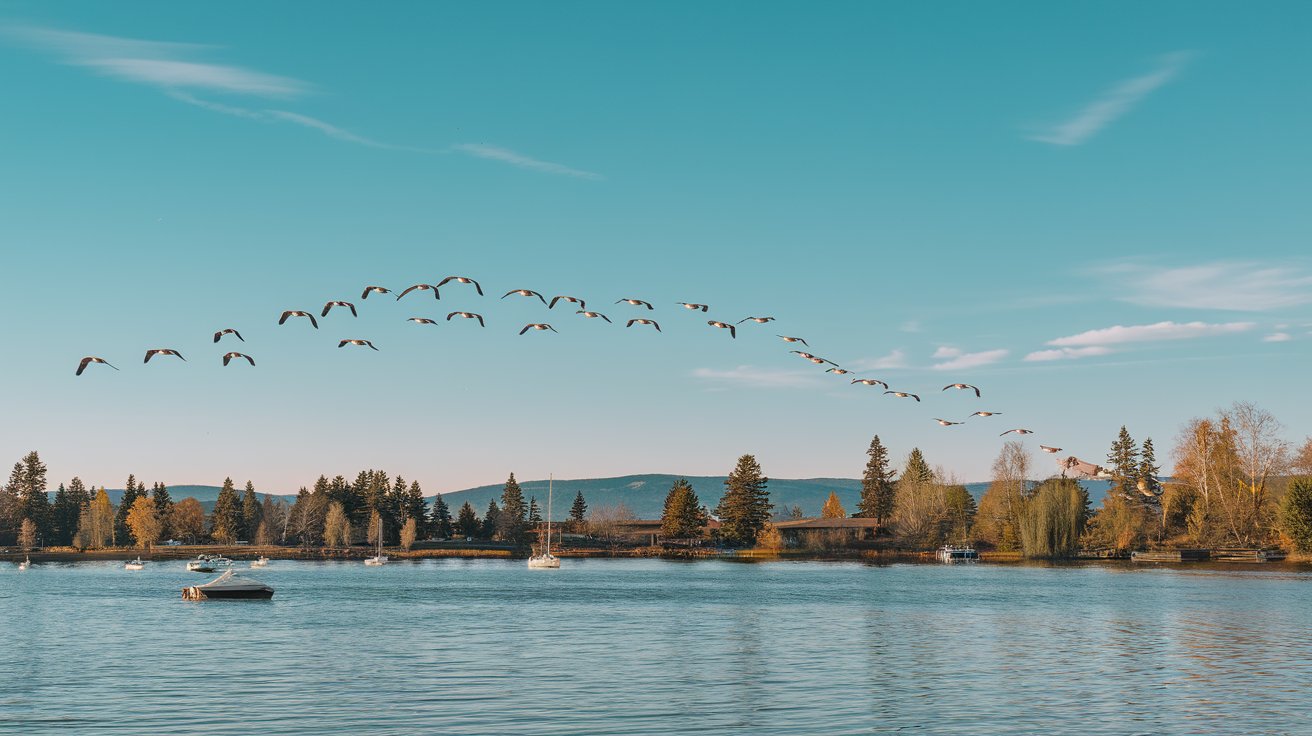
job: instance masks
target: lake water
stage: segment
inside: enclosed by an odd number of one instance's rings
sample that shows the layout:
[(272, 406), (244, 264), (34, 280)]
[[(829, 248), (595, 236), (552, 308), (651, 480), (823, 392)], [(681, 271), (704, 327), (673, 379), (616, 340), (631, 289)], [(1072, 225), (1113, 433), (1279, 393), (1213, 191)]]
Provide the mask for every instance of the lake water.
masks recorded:
[(152, 563), (142, 572), (126, 572), (119, 563), (36, 564), (26, 573), (0, 562), (0, 734), (532, 734), (1165, 733), (1312, 733), (1312, 573), (1305, 568), (935, 565), (565, 559), (561, 571), (529, 571), (522, 561), (426, 560), (369, 568), (357, 563), (275, 562), (251, 575), (277, 588), (273, 601), (184, 602), (179, 589), (210, 577), (184, 571), (182, 561)]

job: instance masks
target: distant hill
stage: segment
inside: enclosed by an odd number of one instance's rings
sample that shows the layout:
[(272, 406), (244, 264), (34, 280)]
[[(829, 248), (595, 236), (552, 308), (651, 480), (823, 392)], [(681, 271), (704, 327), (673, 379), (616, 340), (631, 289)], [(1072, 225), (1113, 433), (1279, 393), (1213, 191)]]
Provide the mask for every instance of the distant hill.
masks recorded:
[[(205, 485), (180, 485), (167, 487), (171, 499), (175, 502), (190, 497), (199, 501), (206, 513), (211, 513), (221, 487)], [(120, 504), (124, 493), (124, 489), (112, 489), (106, 488), (106, 492), (112, 503), (116, 505)], [(288, 503), (294, 502), (296, 495), (268, 494), (261, 492), (256, 492), (262, 501), (264, 496), (271, 495), (276, 499), (281, 499)], [(53, 503), (54, 497), (52, 490), (48, 495)], [(244, 490), (240, 485), (237, 489), (239, 494)]]
[[(725, 476), (685, 476), (670, 474), (642, 474), (605, 478), (561, 480), (554, 481), (555, 505), (553, 516), (557, 521), (566, 518), (575, 494), (581, 490), (590, 508), (624, 503), (640, 518), (653, 519), (661, 516), (666, 495), (675, 480), (685, 478), (691, 483), (704, 505), (714, 508), (723, 492)], [(806, 516), (817, 516), (830, 491), (837, 493), (845, 509), (854, 513), (859, 497), (860, 480), (847, 478), (771, 479), (767, 486), (777, 512), (798, 505)], [(500, 499), (502, 484), (464, 489), (443, 494), (454, 515), (466, 500), (482, 515), (491, 499)], [(179, 485), (168, 487), (171, 498), (176, 501), (189, 497), (196, 498), (207, 513), (211, 512), (221, 487), (206, 485)], [(548, 480), (519, 481), (526, 497), (537, 497), (545, 517)], [(1108, 487), (1106, 481), (1083, 481), (1093, 505), (1099, 506)], [(965, 484), (978, 501), (989, 484), (981, 482)], [(295, 499), (295, 494), (260, 493), (261, 500), (267, 494), (291, 504)], [(113, 503), (120, 504), (123, 489), (106, 489)]]

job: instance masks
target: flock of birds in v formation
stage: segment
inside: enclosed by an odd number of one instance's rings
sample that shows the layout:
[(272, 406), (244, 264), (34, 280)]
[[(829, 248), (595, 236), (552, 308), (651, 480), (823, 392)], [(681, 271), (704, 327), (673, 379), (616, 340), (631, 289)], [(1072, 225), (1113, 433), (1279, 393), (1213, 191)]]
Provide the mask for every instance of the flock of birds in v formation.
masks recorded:
[[(550, 311), (563, 301), (577, 306), (576, 314), (588, 319), (599, 318), (608, 323), (613, 322), (605, 314), (587, 309), (585, 300), (574, 296), (558, 295), (548, 300), (539, 292), (529, 289), (514, 289), (503, 294), (502, 299), (514, 296), (539, 299)], [(472, 285), (480, 297), (484, 295), (481, 285), (474, 279), (461, 276), (448, 276), (435, 285), (422, 283), (410, 286), (394, 296), (397, 301), (414, 292), (432, 291), (435, 300), (440, 300), (440, 288), (450, 283)], [(851, 378), (850, 385), (882, 386), (885, 395), (922, 401), (918, 394), (890, 389), (889, 383), (873, 378)], [(751, 316), (734, 323), (711, 320), (706, 321), (709, 327), (729, 330), (730, 338), (737, 339), (737, 326), (748, 322), (762, 324), (776, 321), (772, 316)], [(789, 351), (816, 365), (829, 365), (824, 372), (842, 376), (853, 373), (832, 361), (802, 350)], [(277, 322), (282, 326), (291, 318), (307, 318), (314, 329), (320, 328), (313, 312), (301, 310), (285, 310)], [(325, 319), (334, 308), (347, 309), (358, 318), (356, 306), (351, 302), (334, 300), (326, 302), (319, 316)], [(145, 352), (143, 363), (148, 363), (156, 356), (171, 356), (186, 361), (180, 352), (170, 348), (152, 348)], [(480, 327), (487, 327), (484, 318), (479, 312), (453, 311), (446, 315), (446, 322), (456, 318), (476, 320)], [(75, 375), (81, 376), (89, 364), (101, 364), (119, 370), (100, 356), (87, 356), (81, 359)], [(221, 357), (224, 367), (234, 360), (245, 360), (253, 367), (255, 362), (251, 355), (231, 350)], [(638, 317), (627, 320), (625, 327), (650, 326), (660, 333), (661, 327), (656, 320)], [(978, 399), (982, 395), (979, 387), (966, 383), (952, 383), (943, 387), (941, 391), (956, 390), (972, 391)], [(531, 330), (557, 332), (551, 324), (543, 322), (531, 322), (518, 331), (521, 336)], [(214, 333), (212, 342), (217, 343), (230, 334), (241, 342), (246, 342), (235, 328), (224, 328)], [(339, 349), (348, 345), (379, 349), (368, 339), (341, 339), (338, 344)], [(623, 298), (614, 302), (655, 311), (651, 302), (634, 298)], [(366, 286), (360, 300), (367, 300), (371, 294), (392, 294), (392, 290), (381, 286)], [(708, 313), (709, 305), (700, 303), (678, 302), (686, 310)], [(797, 336), (775, 335), (785, 342), (810, 347), (806, 340)], [(407, 321), (423, 325), (437, 325), (438, 321), (424, 317), (409, 317)], [(1033, 430), (1013, 427), (999, 436), (1033, 434)], [(967, 418), (987, 418), (1003, 413), (995, 411), (975, 411)], [(966, 422), (932, 418), (944, 428)], [(1059, 453), (1063, 448), (1040, 445), (1041, 450), (1048, 453)]]

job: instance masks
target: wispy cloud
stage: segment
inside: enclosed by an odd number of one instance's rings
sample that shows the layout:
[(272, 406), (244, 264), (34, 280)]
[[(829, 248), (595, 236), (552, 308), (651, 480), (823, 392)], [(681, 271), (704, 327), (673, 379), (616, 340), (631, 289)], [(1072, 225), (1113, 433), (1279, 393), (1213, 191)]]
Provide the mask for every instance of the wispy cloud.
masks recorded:
[(1161, 56), (1153, 70), (1146, 74), (1119, 82), (1081, 109), (1072, 118), (1028, 137), (1032, 140), (1056, 145), (1071, 146), (1082, 144), (1110, 124), (1130, 111), (1139, 103), (1153, 92), (1176, 78), (1194, 56), (1191, 52), (1181, 51)]
[(1287, 342), (1293, 339), (1289, 333), (1281, 332), (1277, 332), (1275, 333), (1269, 334), (1263, 337), (1261, 341), (1270, 343)]
[[(932, 365), (931, 369), (939, 371), (958, 370), (966, 370), (996, 363), (1005, 358), (1011, 352), (1006, 349), (996, 349), (971, 353), (963, 353), (957, 350), (955, 356), (948, 360)], [(935, 357), (944, 357), (936, 353)]]
[(102, 76), (158, 89), (175, 100), (217, 113), (264, 122), (283, 122), (314, 130), (332, 139), (372, 148), (433, 154), (456, 152), (532, 170), (587, 179), (603, 179), (600, 174), (542, 160), (504, 148), (483, 144), (458, 144), (441, 150), (397, 145), (364, 136), (318, 118), (282, 109), (257, 109), (204, 99), (197, 94), (287, 99), (298, 98), (314, 90), (311, 83), (203, 58), (221, 47), (200, 44), (151, 41), (26, 25), (0, 24), (0, 37), (56, 56), (64, 64), (85, 68)]
[(962, 355), (964, 353), (961, 349), (951, 346), (939, 346), (934, 353), (932, 357), (935, 359), (954, 358)]
[(308, 83), (294, 78), (265, 73), (233, 65), (190, 59), (215, 48), (206, 45), (150, 41), (29, 26), (8, 25), (3, 28), (3, 34), (22, 43), (57, 55), (63, 63), (86, 68), (103, 75), (123, 81), (170, 90), (184, 89), (283, 98), (300, 96), (312, 89)]
[(1046, 344), (1059, 347), (1109, 346), (1130, 343), (1189, 339), (1238, 333), (1251, 330), (1257, 326), (1253, 322), (1207, 323), (1199, 321), (1184, 323), (1164, 321), (1146, 325), (1124, 326), (1120, 325), (1092, 330), (1052, 340)]
[(1032, 352), (1026, 355), (1023, 360), (1027, 362), (1046, 362), (1060, 360), (1067, 360), (1108, 355), (1114, 352), (1111, 348), (1096, 345), (1078, 348), (1057, 348)]
[(748, 365), (743, 365), (732, 369), (696, 368), (691, 372), (694, 377), (708, 381), (722, 383), (731, 383), (761, 388), (797, 388), (814, 386), (820, 383), (815, 374), (791, 370), (760, 368)]
[(1302, 262), (1279, 263), (1248, 261), (1220, 261), (1173, 267), (1162, 267), (1138, 261), (1113, 264), (1099, 269), (1112, 287), (1120, 290), (1123, 301), (1146, 306), (1257, 312), (1290, 308), (1312, 303), (1312, 275)]
[(519, 167), (543, 172), (596, 180), (604, 179), (602, 175), (593, 172), (577, 169), (557, 163), (536, 159), (506, 148), (484, 144), (465, 143), (452, 146), (453, 150), (475, 157), (493, 160)]
[(853, 370), (879, 370), (900, 369), (908, 367), (907, 355), (903, 349), (895, 349), (886, 355), (878, 357), (844, 361), (844, 367)]

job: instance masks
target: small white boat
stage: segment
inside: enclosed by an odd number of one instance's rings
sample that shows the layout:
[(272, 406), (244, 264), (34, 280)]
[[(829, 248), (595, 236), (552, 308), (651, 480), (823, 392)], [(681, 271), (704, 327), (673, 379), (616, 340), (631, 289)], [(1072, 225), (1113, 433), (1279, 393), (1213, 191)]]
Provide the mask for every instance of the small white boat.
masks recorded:
[(135, 559), (127, 562), (123, 565), (125, 570), (144, 570), (145, 562), (139, 557)]
[(204, 584), (182, 588), (182, 597), (186, 600), (227, 599), (270, 599), (274, 593), (273, 588), (258, 581), (240, 576), (235, 570), (228, 570), (214, 580)]
[(267, 567), (270, 559), (262, 555), (255, 560), (251, 562), (251, 568), (258, 568)]
[(382, 541), (383, 531), (381, 514), (379, 513), (377, 535), (377, 550), (376, 555), (365, 559), (363, 563), (367, 566), (381, 566), (387, 564), (389, 558), (382, 554)]
[(19, 563), (18, 564), (18, 570), (22, 571), (27, 570), (30, 566), (30, 557), (25, 557), (25, 560)]
[(545, 546), (542, 554), (530, 556), (527, 563), (529, 569), (560, 569), (560, 562), (559, 558), (551, 554), (551, 523), (553, 488), (553, 477), (549, 475), (549, 490), (547, 524)]
[(196, 559), (188, 562), (186, 568), (189, 571), (207, 573), (215, 572), (220, 568), (231, 568), (233, 560), (225, 557), (205, 554), (200, 554)]

